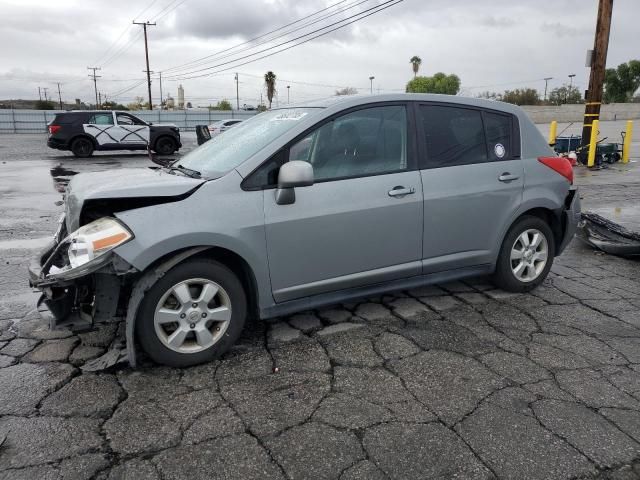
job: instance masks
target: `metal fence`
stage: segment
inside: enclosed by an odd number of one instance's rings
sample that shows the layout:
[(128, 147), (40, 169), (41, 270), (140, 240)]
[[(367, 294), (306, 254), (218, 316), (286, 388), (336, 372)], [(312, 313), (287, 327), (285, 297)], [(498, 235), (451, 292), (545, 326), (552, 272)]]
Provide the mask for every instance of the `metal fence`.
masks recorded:
[[(196, 125), (209, 124), (216, 120), (236, 118), (244, 119), (253, 116), (257, 112), (235, 111), (181, 110), (164, 111), (154, 110), (152, 111), (133, 111), (132, 114), (147, 122), (158, 123), (169, 123), (174, 124), (184, 131), (194, 130)], [(57, 113), (64, 112), (60, 110), (37, 110), (15, 109), (0, 109), (0, 133), (46, 133), (48, 123), (52, 121)]]

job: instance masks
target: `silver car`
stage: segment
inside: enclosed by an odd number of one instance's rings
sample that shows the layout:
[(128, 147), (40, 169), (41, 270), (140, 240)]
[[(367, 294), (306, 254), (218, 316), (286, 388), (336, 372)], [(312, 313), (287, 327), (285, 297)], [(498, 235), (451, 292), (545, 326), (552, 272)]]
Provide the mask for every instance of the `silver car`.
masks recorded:
[(231, 119), (227, 120), (219, 120), (215, 121), (207, 127), (212, 137), (216, 136), (241, 123), (243, 121), (239, 119)]
[(168, 168), (103, 172), (77, 175), (70, 183), (66, 195), (66, 213), (52, 244), (31, 263), (31, 284), (44, 292), (42, 300), (52, 313), (51, 326), (87, 327), (92, 323), (125, 318), (129, 362), (136, 364), (135, 339), (155, 362), (173, 366), (187, 366), (216, 358), (237, 340), (248, 316), (267, 318), (417, 286), (488, 274), (506, 291), (523, 292), (537, 287), (547, 275), (555, 258), (573, 237), (581, 210), (570, 163), (554, 153), (520, 107), (498, 102), (441, 95), (400, 94), (346, 98), (272, 110), (255, 116), (196, 149)]

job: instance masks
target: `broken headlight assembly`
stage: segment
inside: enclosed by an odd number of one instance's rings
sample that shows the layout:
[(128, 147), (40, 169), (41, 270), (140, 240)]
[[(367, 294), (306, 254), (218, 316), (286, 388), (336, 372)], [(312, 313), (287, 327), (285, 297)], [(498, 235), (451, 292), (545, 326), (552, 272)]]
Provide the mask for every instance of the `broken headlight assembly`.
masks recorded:
[(79, 228), (61, 241), (56, 250), (59, 255), (52, 255), (52, 257), (58, 257), (58, 261), (52, 262), (48, 271), (48, 276), (64, 278), (75, 278), (87, 274), (101, 266), (109, 259), (109, 252), (132, 239), (133, 235), (122, 223), (112, 217), (103, 217)]

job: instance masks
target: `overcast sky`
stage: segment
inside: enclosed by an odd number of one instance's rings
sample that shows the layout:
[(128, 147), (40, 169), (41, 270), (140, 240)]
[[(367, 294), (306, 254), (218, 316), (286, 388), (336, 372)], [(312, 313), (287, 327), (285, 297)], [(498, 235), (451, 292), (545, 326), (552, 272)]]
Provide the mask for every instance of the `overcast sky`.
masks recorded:
[[(439, 71), (456, 74), (462, 79), (462, 94), (473, 95), (485, 90), (497, 91), (525, 86), (544, 91), (544, 77), (553, 77), (549, 89), (568, 81), (567, 74), (575, 73), (574, 83), (584, 90), (589, 70), (584, 67), (586, 49), (592, 48), (598, 0), (405, 0), (377, 14), (318, 39), (276, 55), (234, 68), (232, 53), (243, 57), (375, 6), (385, 0), (188, 0), (0, 0), (0, 99), (38, 98), (38, 86), (48, 88), (51, 97), (60, 81), (63, 100), (93, 101), (93, 84), (87, 76), (87, 66), (102, 66), (97, 87), (111, 98), (127, 103), (137, 96), (146, 96), (144, 49), (140, 26), (131, 25), (132, 20), (157, 20), (157, 26), (149, 27), (149, 48), (151, 71), (164, 71), (163, 91), (176, 97), (178, 84), (183, 83), (186, 100), (196, 105), (208, 105), (226, 97), (235, 104), (234, 72), (239, 72), (240, 103), (257, 104), (264, 89), (261, 78), (268, 69), (276, 72), (279, 104), (286, 103), (288, 84), (292, 101), (331, 96), (338, 86), (353, 86), (366, 93), (369, 89), (369, 76), (375, 76), (374, 91), (401, 91), (413, 74), (408, 60), (415, 54), (422, 58), (421, 74), (430, 75)], [(640, 10), (639, 0), (615, 0), (607, 66), (614, 66), (640, 56), (638, 25)], [(334, 7), (270, 36), (303, 26), (300, 30), (271, 42), (263, 42), (248, 51), (244, 45), (194, 66), (170, 69), (237, 45), (337, 3)], [(159, 84), (154, 74), (152, 90), (155, 103), (159, 97)], [(330, 13), (334, 15), (313, 25), (303, 25)], [(183, 77), (214, 73), (212, 76), (188, 79)], [(211, 70), (194, 71), (232, 61)]]

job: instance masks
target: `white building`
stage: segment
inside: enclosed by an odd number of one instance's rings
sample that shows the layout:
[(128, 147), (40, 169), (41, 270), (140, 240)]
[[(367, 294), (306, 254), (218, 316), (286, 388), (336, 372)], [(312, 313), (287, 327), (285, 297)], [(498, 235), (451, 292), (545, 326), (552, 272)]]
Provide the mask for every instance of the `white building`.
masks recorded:
[(185, 108), (185, 104), (184, 89), (181, 83), (178, 87), (178, 97), (177, 108), (179, 109), (183, 109)]

